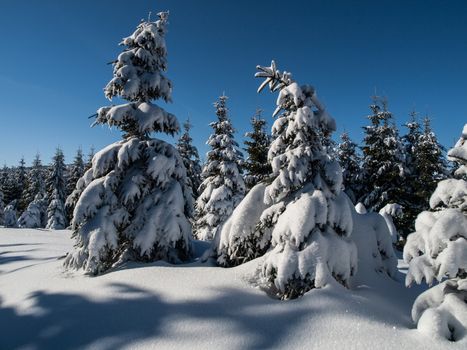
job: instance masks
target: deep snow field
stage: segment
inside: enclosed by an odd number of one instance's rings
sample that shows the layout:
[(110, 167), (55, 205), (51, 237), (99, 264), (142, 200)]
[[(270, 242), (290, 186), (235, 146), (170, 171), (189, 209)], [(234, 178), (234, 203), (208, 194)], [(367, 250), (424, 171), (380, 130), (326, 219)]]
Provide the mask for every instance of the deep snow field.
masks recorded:
[[(334, 285), (308, 292), (304, 297), (290, 301), (274, 300), (249, 282), (258, 264), (258, 259), (236, 268), (226, 269), (199, 262), (176, 266), (165, 263), (131, 264), (98, 277), (89, 277), (79, 272), (69, 272), (62, 267), (63, 257), (73, 244), (69, 231), (60, 231), (0, 228), (0, 349), (113, 349), (120, 348), (143, 349), (267, 349), (272, 348), (295, 349), (467, 349), (467, 343), (451, 343), (444, 340), (435, 340), (421, 334), (415, 329), (410, 317), (411, 306), (416, 296), (422, 291), (422, 287), (404, 288), (403, 263), (397, 282), (374, 275), (370, 283), (357, 284), (350, 290)], [(197, 248), (199, 256), (209, 246), (199, 242)]]

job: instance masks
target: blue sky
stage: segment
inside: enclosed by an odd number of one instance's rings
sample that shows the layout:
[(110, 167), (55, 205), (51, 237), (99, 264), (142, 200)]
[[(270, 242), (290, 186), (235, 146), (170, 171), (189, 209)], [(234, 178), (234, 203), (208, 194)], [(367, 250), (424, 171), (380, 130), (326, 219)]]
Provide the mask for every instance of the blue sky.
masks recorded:
[(57, 145), (64, 150), (67, 161), (71, 161), (79, 146), (87, 153), (91, 145), (98, 149), (121, 138), (119, 131), (101, 127), (90, 128), (90, 117), (99, 107), (110, 104), (104, 97), (103, 88), (113, 75), (109, 63), (123, 49), (117, 45), (122, 38), (131, 34), (141, 18), (146, 18), (149, 11), (170, 10), (170, 23), (167, 37), (169, 68), (167, 75), (174, 83), (173, 103), (163, 106), (182, 121), (189, 116), (194, 124), (193, 137), (202, 154), (206, 152), (205, 141), (210, 134), (209, 122), (216, 118), (212, 104), (223, 91), (228, 95), (232, 119), (240, 138), (249, 128), (249, 119), (257, 108), (262, 108), (270, 126), (276, 96), (266, 91), (259, 95), (255, 91), (260, 82), (253, 77), (256, 64), (267, 65), (275, 58), (280, 68), (291, 72), (297, 81), (314, 85), (320, 97), (337, 121), (338, 133), (347, 130), (358, 143), (362, 137), (362, 126), (366, 125), (370, 97), (375, 91), (388, 97), (390, 108), (399, 124), (405, 123), (409, 112), (415, 108), (422, 115), (429, 114), (433, 119), (433, 127), (441, 142), (448, 147), (457, 139), (467, 118), (467, 1), (305, 1), (189, 0), (125, 1), (119, 0), (39, 1), (1, 0), (0, 31), (2, 38), (0, 46), (0, 164), (15, 165), (22, 155), (29, 165), (37, 151), (47, 164)]

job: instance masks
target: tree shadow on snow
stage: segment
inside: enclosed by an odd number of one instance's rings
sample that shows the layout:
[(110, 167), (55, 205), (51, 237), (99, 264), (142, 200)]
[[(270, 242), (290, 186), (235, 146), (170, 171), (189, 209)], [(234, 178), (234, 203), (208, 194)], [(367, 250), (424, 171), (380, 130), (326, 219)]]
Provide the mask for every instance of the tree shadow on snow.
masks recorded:
[(116, 293), (104, 300), (93, 300), (78, 294), (50, 293), (39, 291), (30, 296), (34, 305), (35, 314), (21, 314), (11, 307), (0, 308), (0, 323), (3, 329), (0, 338), (0, 349), (11, 349), (29, 347), (41, 349), (66, 349), (81, 348), (92, 345), (105, 349), (113, 349), (152, 337), (166, 338), (174, 337), (186, 344), (196, 343), (196, 340), (218, 336), (213, 329), (207, 334), (177, 332), (171, 335), (167, 330), (173, 322), (188, 321), (194, 325), (200, 321), (209, 321), (213, 323), (224, 322), (242, 341), (242, 348), (248, 349), (269, 348), (280, 343), (281, 339), (301, 321), (304, 316), (310, 317), (315, 312), (321, 312), (319, 306), (315, 309), (294, 307), (289, 310), (274, 307), (280, 302), (270, 299), (263, 295), (238, 289), (219, 289), (216, 297), (205, 300), (189, 300), (181, 302), (168, 302), (152, 292), (123, 284), (113, 284)]

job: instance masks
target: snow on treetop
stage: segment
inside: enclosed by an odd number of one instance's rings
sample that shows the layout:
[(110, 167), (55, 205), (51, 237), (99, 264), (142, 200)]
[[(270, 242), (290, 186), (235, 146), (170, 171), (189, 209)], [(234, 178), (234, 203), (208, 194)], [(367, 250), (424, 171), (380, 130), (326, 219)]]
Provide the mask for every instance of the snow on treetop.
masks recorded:
[(157, 22), (142, 22), (131, 36), (124, 38), (121, 44), (128, 47), (125, 51), (120, 54), (114, 64), (114, 77), (105, 88), (105, 94), (107, 98), (111, 99), (116, 96), (119, 96), (130, 101), (148, 101), (154, 99), (162, 98), (166, 101), (170, 101), (172, 88), (171, 83), (168, 79), (163, 76), (162, 71), (166, 71), (167, 67), (167, 53), (165, 41), (166, 26), (168, 18), (168, 13), (162, 12), (158, 14), (160, 18)]
[(130, 102), (130, 104), (104, 107), (98, 110), (96, 124), (105, 124), (117, 126), (126, 132), (126, 137), (136, 136), (145, 137), (152, 132), (164, 132), (172, 135), (180, 130), (175, 116), (158, 107), (151, 104), (151, 100), (162, 99), (166, 102), (171, 102), (172, 82), (162, 74), (167, 68), (167, 53), (165, 41), (166, 25), (168, 21), (168, 12), (162, 12), (158, 14), (159, 18), (156, 22), (142, 21), (131, 36), (124, 38), (121, 44), (127, 47), (118, 57), (114, 64), (113, 77), (104, 90), (106, 97), (110, 99), (117, 96)]

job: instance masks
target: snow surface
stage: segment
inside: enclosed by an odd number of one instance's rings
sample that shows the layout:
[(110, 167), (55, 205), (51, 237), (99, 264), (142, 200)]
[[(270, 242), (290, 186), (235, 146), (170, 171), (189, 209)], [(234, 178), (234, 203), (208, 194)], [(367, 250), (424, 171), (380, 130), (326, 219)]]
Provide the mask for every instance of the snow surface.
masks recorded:
[[(63, 255), (72, 248), (71, 231), (59, 231), (0, 228), (0, 349), (67, 349), (71, 348), (102, 349), (251, 349), (256, 348), (324, 349), (466, 349), (466, 341), (455, 343), (428, 337), (415, 329), (410, 317), (411, 304), (421, 290), (419, 286), (409, 289), (404, 288), (402, 274), (398, 273), (399, 282), (370, 273), (365, 283), (354, 285), (350, 291), (335, 283), (321, 289), (314, 289), (297, 300), (281, 301), (269, 297), (261, 290), (253, 287), (245, 277), (253, 274), (261, 260), (257, 259), (235, 268), (225, 269), (198, 262), (175, 266), (161, 262), (149, 264), (131, 264), (98, 277), (89, 277), (77, 272), (69, 272), (63, 269)], [(198, 256), (210, 245), (197, 241), (196, 249)]]

